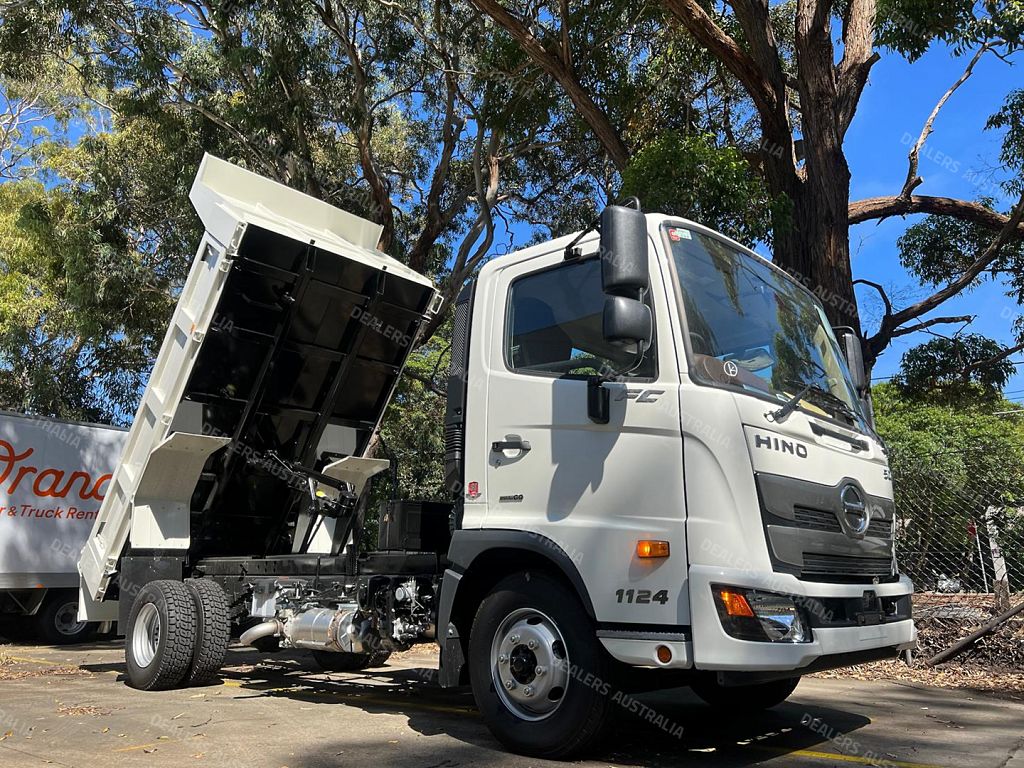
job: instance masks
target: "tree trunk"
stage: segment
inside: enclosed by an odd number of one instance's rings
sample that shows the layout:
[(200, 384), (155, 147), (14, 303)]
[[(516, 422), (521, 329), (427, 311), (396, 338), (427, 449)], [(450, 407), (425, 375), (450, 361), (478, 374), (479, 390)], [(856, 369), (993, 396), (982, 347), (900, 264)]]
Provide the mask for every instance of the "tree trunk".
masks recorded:
[(770, 192), (776, 197), (783, 196), (789, 200), (789, 210), (777, 215), (773, 225), (773, 261), (821, 299), (830, 323), (860, 329), (849, 258), (849, 226), (846, 214), (849, 200), (849, 171), (844, 157), (831, 157), (827, 167), (808, 168), (808, 179), (797, 178), (785, 173), (775, 173), (766, 163), (766, 176)]

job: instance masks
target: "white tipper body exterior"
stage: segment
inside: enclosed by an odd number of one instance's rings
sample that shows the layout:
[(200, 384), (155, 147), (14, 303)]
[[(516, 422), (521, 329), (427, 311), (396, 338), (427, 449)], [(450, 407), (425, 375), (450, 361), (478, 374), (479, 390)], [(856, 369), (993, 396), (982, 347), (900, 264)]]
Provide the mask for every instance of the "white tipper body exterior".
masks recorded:
[[(609, 383), (611, 407), (609, 424), (596, 424), (587, 417), (587, 381), (514, 373), (505, 362), (506, 301), (514, 279), (563, 263), (568, 236), (495, 259), (481, 269), (474, 298), (468, 360), (464, 528), (526, 530), (555, 543), (574, 561), (589, 593), (598, 622), (686, 627), (690, 632), (676, 639), (623, 637), (604, 632), (600, 642), (620, 661), (640, 666), (756, 671), (799, 669), (818, 657), (888, 647), (912, 648), (917, 636), (911, 620), (868, 626), (815, 629), (811, 643), (773, 643), (736, 640), (725, 633), (713, 602), (711, 583), (754, 588), (796, 596), (859, 598), (868, 587), (880, 598), (907, 595), (914, 589), (906, 577), (882, 584), (810, 582), (772, 569), (759, 507), (754, 473), (763, 472), (830, 485), (854, 477), (868, 494), (892, 500), (892, 486), (882, 445), (872, 437), (829, 425), (869, 444), (856, 453), (848, 442), (813, 433), (810, 416), (799, 409), (778, 425), (765, 416), (779, 405), (744, 394), (697, 384), (688, 375), (682, 315), (660, 228), (665, 221), (722, 237), (696, 223), (649, 214), (651, 301), (654, 316), (657, 377), (651, 382)], [(806, 456), (755, 448), (755, 435), (776, 436), (806, 447)], [(668, 540), (669, 558), (642, 560), (635, 555), (638, 540)], [(619, 599), (619, 590), (667, 591), (670, 599), (640, 605)], [(489, 446), (514, 434), (531, 444), (529, 452), (492, 452)], [(584, 258), (597, 250), (596, 234), (581, 241)], [(671, 646), (672, 662), (658, 662), (657, 646)]]
[(81, 576), (80, 617), (101, 622), (117, 618), (117, 600), (103, 600), (127, 545), (137, 550), (187, 550), (190, 543), (190, 499), (207, 458), (232, 440), (229, 435), (209, 434), (202, 424), (201, 409), (181, 399), (204, 339), (218, 319), (215, 312), (240, 244), (250, 224), (430, 287), (430, 280), (376, 249), (382, 231), (380, 226), (207, 154), (202, 162), (189, 197), (206, 228), (138, 409), (124, 450), (77, 566)]

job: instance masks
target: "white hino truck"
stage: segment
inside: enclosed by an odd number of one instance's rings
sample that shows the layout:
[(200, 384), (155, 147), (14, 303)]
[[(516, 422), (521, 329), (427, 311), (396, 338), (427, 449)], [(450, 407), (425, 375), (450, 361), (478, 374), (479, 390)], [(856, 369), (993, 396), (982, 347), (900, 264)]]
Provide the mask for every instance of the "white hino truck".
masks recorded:
[(190, 195), (206, 229), (107, 495), (80, 560), (82, 616), (115, 621), (126, 636), (127, 682), (140, 689), (162, 689), (210, 680), (222, 664), (232, 628), (243, 644), (308, 649), (329, 670), (360, 670), (413, 643), (437, 639), (441, 686), (469, 685), (494, 737), (513, 751), (562, 758), (592, 747), (621, 700), (613, 691), (689, 686), (712, 705), (755, 710), (781, 703), (805, 673), (895, 656), (915, 645), (910, 583), (894, 563), (892, 489), (884, 445), (872, 428), (858, 340), (848, 331), (837, 340), (818, 299), (790, 276), (730, 239), (690, 221), (639, 211), (639, 204), (607, 207), (590, 230), (492, 260), (464, 290), (455, 303), (443, 460), (451, 499), (389, 501), (383, 508), (377, 548), (363, 546), (370, 480), (389, 464), (366, 454), (418, 332), (439, 306), (431, 281), (377, 250), (378, 226), (209, 156), (205, 158)]

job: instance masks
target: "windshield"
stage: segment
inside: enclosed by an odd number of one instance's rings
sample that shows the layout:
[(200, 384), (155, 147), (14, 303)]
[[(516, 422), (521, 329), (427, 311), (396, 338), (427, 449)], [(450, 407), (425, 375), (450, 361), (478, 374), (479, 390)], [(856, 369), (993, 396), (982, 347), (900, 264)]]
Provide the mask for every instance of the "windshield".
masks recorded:
[(761, 260), (743, 252), (714, 237), (680, 226), (670, 225), (663, 228), (677, 274), (688, 331), (693, 376), (707, 385), (732, 387), (778, 400), (781, 404), (802, 392), (800, 408), (866, 429), (859, 400), (855, 395), (849, 374), (821, 305), (799, 284)]

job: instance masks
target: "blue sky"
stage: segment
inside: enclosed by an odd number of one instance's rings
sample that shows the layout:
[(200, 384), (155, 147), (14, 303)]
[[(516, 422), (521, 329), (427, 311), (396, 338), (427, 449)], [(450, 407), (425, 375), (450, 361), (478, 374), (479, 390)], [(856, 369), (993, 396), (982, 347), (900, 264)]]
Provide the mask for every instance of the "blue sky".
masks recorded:
[[(876, 64), (845, 144), (852, 173), (851, 199), (898, 193), (907, 173), (907, 154), (938, 99), (963, 72), (969, 57), (955, 58), (947, 48), (935, 47), (913, 65), (890, 53)], [(1013, 204), (995, 183), (1001, 177), (990, 173), (997, 164), (1002, 134), (983, 130), (988, 117), (999, 108), (1010, 90), (1024, 87), (1023, 57), (1013, 68), (993, 55), (982, 58), (971, 77), (952, 97), (940, 113), (920, 161), (919, 174), (925, 179), (917, 193), (972, 199), (984, 194), (995, 197), (1003, 211)], [(919, 216), (856, 225), (850, 234), (854, 277), (874, 280), (900, 296), (898, 307), (930, 293), (902, 270), (897, 257), (895, 242), (908, 224)], [(1005, 295), (1000, 285), (991, 283), (950, 300), (932, 315), (977, 315), (970, 329), (1009, 344), (1013, 342), (1012, 324), (1019, 310)], [(919, 333), (896, 339), (873, 371), (876, 379), (894, 374), (905, 349), (929, 339), (926, 334)], [(858, 288), (863, 315), (877, 318), (874, 290)], [(1009, 393), (1024, 389), (1024, 371), (1019, 372), (1005, 389)], [(936, 332), (952, 333), (956, 326), (937, 326)], [(1024, 353), (1013, 357), (1014, 361), (1024, 359)]]

